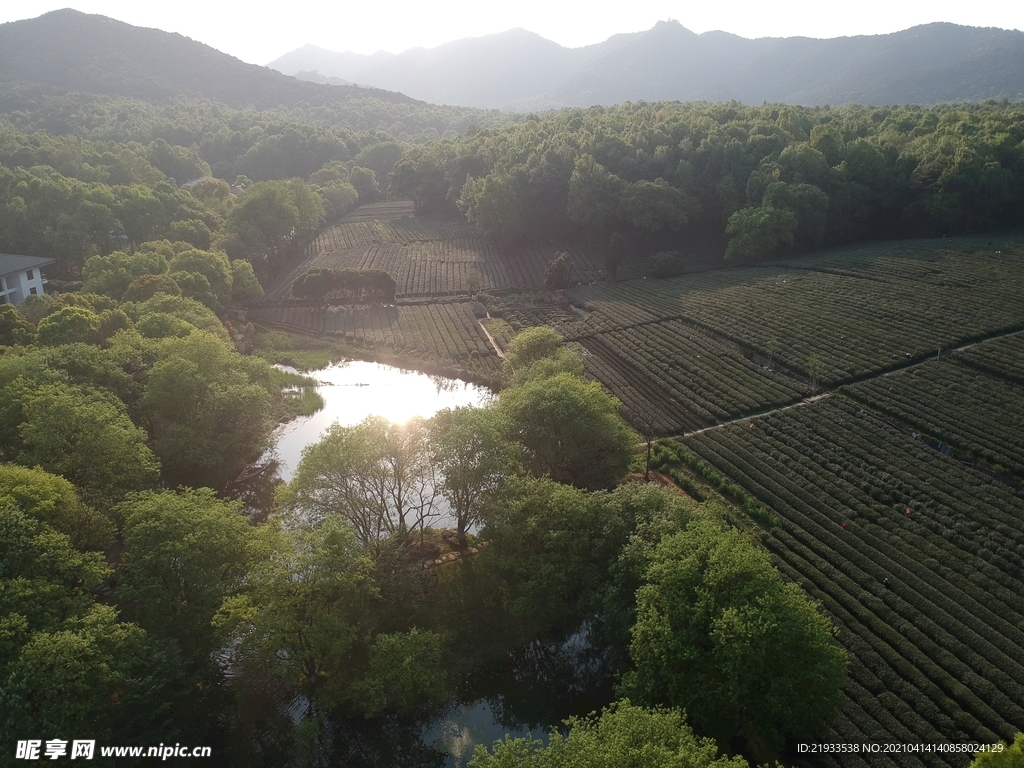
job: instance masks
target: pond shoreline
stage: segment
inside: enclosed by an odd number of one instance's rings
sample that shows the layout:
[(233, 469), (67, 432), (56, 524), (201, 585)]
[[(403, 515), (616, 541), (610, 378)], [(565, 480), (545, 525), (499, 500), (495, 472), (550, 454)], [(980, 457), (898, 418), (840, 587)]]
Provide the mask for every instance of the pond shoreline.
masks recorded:
[[(378, 350), (372, 347), (357, 346), (298, 327), (266, 320), (262, 318), (255, 318), (250, 321), (256, 328), (266, 331), (274, 331), (315, 340), (321, 343), (323, 351), (340, 363), (346, 358), (376, 363), (428, 375), (455, 379), (488, 389), (497, 394), (501, 387), (500, 375), (490, 376), (462, 367), (430, 359), (424, 359)], [(313, 369), (300, 365), (288, 355), (288, 350), (274, 350), (278, 353), (273, 362), (295, 368), (305, 373), (312, 373)]]
[(351, 427), (371, 416), (379, 416), (399, 424), (413, 417), (428, 418), (440, 410), (464, 406), (480, 406), (494, 398), (494, 390), (466, 379), (390, 364), (379, 359), (371, 360), (348, 358), (318, 369), (305, 371), (303, 375), (315, 381), (315, 391), (325, 405), (313, 414), (299, 416), (279, 425), (270, 445), (258, 463), (278, 460), (281, 479), (289, 482), (304, 448), (319, 441), (334, 422)]

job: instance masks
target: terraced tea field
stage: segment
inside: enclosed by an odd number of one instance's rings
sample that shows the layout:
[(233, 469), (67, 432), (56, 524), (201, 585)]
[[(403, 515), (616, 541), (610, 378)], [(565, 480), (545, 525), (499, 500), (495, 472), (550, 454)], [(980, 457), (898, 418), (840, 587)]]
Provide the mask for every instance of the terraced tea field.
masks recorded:
[[(872, 379), (840, 390), (845, 394), (867, 407), (971, 460), (977, 460), (996, 471), (1024, 479), (1024, 387), (954, 361), (925, 363), (900, 373)], [(1018, 342), (1024, 338), (1016, 335)]]
[(966, 240), (953, 245), (922, 241), (848, 248), (768, 266), (721, 270), (662, 280), (637, 280), (577, 287), (568, 291), (578, 314), (554, 313), (543, 320), (591, 352), (587, 369), (625, 403), (628, 414), (645, 413), (659, 434), (672, 434), (789, 404), (819, 387), (827, 388), (897, 369), (974, 340), (1024, 326), (1024, 247), (1010, 243), (997, 249), (979, 240)]
[[(581, 342), (590, 355), (586, 359), (587, 369), (621, 399), (636, 424), (644, 412), (658, 414), (654, 423), (655, 431), (662, 434), (691, 430), (798, 400), (810, 393), (807, 384), (783, 373), (770, 371), (758, 365), (728, 345), (678, 321), (665, 321), (584, 337)], [(623, 381), (613, 381), (612, 372), (617, 372)], [(674, 416), (668, 411), (675, 406)]]
[(679, 320), (737, 344), (749, 354), (774, 361), (801, 376), (810, 377), (809, 360), (813, 354), (821, 361), (820, 383), (829, 386), (875, 374), (997, 332), (1024, 327), (1024, 248), (1017, 244), (1003, 245), (999, 253), (981, 241), (966, 240), (945, 247), (933, 241), (877, 244), (788, 261), (780, 265), (716, 271), (662, 280), (646, 280), (578, 287), (569, 291), (574, 303), (590, 313), (570, 330), (573, 339), (668, 319)]
[[(592, 260), (580, 249), (570, 248), (574, 281), (585, 283), (569, 290), (571, 305), (540, 302), (524, 296), (507, 298), (494, 313), (514, 330), (548, 324), (586, 349), (586, 370), (623, 402), (626, 418), (661, 435), (677, 434), (793, 403), (821, 388), (829, 388), (900, 368), (972, 340), (1024, 327), (1024, 246), (963, 238), (956, 241), (910, 241), (845, 248), (762, 266), (714, 270), (675, 278), (600, 282)], [(288, 274), (282, 275), (250, 312), (257, 318), (280, 323), (292, 279), (312, 267), (383, 269), (396, 278), (399, 298), (465, 296), (476, 283), (483, 289), (532, 289), (542, 284), (546, 267), (558, 249), (554, 244), (522, 249), (487, 241), (465, 223), (414, 218), (410, 203), (383, 203), (364, 207), (322, 233)], [(359, 336), (357, 325), (336, 328), (322, 309), (310, 308), (289, 314), (296, 327), (315, 332), (338, 333), (357, 342), (388, 343), (382, 333)], [(451, 361), (445, 337), (427, 338), (422, 334), (403, 334), (396, 347)], [(467, 334), (455, 347), (475, 350), (482, 329), (459, 325), (448, 333)]]
[(590, 258), (578, 247), (557, 245), (514, 247), (487, 241), (472, 227), (460, 222), (414, 218), (412, 203), (382, 203), (362, 207), (336, 225), (321, 232), (307, 247), (302, 257), (267, 290), (264, 302), (274, 303), (289, 299), (288, 289), (298, 275), (314, 267), (341, 269), (382, 269), (396, 278), (398, 297), (417, 297), (467, 295), (475, 281), (478, 289), (536, 288), (543, 285), (545, 270), (559, 250), (570, 254), (573, 281), (595, 281), (598, 277)]
[(263, 323), (338, 337), (352, 346), (368, 348), (408, 358), (422, 359), (455, 368), (463, 368), (486, 377), (494, 377), (500, 369), (500, 360), (477, 321), (470, 302), (440, 302), (418, 305), (315, 307), (291, 306), (265, 307), (251, 313)]
[[(833, 617), (851, 661), (845, 704), (829, 740), (840, 742), (963, 743), (1011, 739), (1024, 725), (1024, 498), (1013, 489), (963, 465), (851, 403), (833, 399), (756, 419), (752, 428), (745, 424), (711, 430), (682, 440), (685, 447), (772, 510), (780, 522), (762, 536), (783, 574), (800, 584)], [(870, 765), (967, 765), (970, 755), (936, 752), (869, 759)], [(848, 755), (841, 765), (865, 764), (862, 757)]]
[(972, 367), (1013, 383), (1024, 385), (1024, 335), (1017, 334), (970, 347), (957, 353), (956, 359)]

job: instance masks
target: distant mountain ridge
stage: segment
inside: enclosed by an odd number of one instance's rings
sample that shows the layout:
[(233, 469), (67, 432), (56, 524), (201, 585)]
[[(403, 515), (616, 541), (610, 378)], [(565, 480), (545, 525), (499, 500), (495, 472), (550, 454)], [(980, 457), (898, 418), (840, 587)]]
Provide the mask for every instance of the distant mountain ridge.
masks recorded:
[(397, 103), (412, 103), (416, 101), (401, 94), (352, 86), (318, 84), (299, 80), (264, 67), (248, 64), (182, 35), (134, 26), (102, 16), (86, 14), (65, 8), (33, 19), (0, 24), (0, 84), (24, 84), (39, 88), (123, 96), (149, 101), (160, 101), (179, 96), (207, 98), (233, 107), (286, 108), (301, 104), (366, 97)]
[(267, 64), (287, 75), (305, 71), (399, 92), (430, 102), (489, 108), (537, 109), (567, 106), (609, 105), (634, 100), (735, 100), (750, 104), (777, 102), (810, 105), (934, 103), (1024, 98), (1024, 32), (933, 23), (886, 35), (858, 36), (822, 40), (802, 37), (745, 39), (725, 32), (692, 33), (677, 22), (667, 20), (644, 32), (618, 35), (596, 45), (571, 50), (523, 29), (447, 43), (432, 49), (415, 48), (399, 54), (379, 52), (369, 57), (305, 46)]

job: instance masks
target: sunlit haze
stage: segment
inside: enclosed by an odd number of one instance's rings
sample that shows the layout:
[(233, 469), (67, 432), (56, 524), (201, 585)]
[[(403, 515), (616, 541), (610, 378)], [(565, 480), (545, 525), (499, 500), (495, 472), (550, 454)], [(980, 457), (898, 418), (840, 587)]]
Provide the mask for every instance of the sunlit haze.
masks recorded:
[[(649, 0), (601, 5), (558, 3), (524, 0), (514, 3), (481, 3), (462, 0), (441, 4), (402, 1), (387, 3), (324, 3), (305, 0), (270, 7), (232, 1), (215, 3), (184, 0), (173, 3), (141, 3), (124, 0), (84, 0), (73, 6), (79, 11), (111, 17), (133, 25), (180, 33), (251, 63), (264, 64), (307, 43), (333, 50), (369, 54), (381, 49), (395, 53), (414, 47), (433, 47), (452, 40), (495, 33), (520, 26), (569, 48), (601, 42), (616, 33), (641, 31), (664, 19), (674, 19), (697, 33), (719, 29), (748, 38), (790, 36), (829, 37), (890, 33), (920, 24), (941, 21), (966, 25), (1024, 29), (1024, 4), (998, 0), (914, 2), (862, 1), (854, 7), (801, 0), (780, 5), (768, 3), (695, 3)], [(2, 5), (0, 22), (31, 18), (66, 6), (61, 0), (23, 0)]]
[(488, 390), (456, 380), (442, 379), (369, 362), (351, 361), (310, 374), (324, 385), (317, 388), (324, 400), (324, 408), (312, 416), (295, 419), (282, 427), (276, 443), (276, 455), (279, 460), (282, 477), (289, 480), (297, 465), (303, 448), (319, 440), (334, 421), (346, 426), (354, 425), (371, 415), (381, 416), (396, 423), (403, 423), (416, 416), (427, 418), (446, 408), (483, 405), (493, 398)]

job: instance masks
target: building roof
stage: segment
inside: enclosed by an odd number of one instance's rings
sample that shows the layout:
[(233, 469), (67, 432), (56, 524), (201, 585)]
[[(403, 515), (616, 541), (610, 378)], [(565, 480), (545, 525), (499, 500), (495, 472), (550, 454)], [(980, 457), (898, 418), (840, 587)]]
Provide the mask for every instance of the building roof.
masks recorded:
[(51, 258), (44, 258), (0, 253), (0, 275), (7, 275), (16, 273), (20, 271), (38, 267), (43, 267), (55, 263), (56, 260)]

